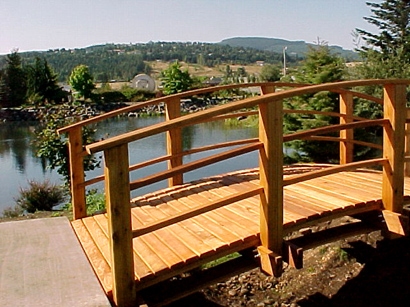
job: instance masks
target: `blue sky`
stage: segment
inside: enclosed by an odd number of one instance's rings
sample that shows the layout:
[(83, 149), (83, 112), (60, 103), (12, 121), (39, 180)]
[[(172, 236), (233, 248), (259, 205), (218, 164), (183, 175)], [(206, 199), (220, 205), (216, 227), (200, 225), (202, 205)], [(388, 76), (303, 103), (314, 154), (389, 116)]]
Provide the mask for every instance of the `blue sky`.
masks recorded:
[[(218, 42), (226, 38), (242, 36), (281, 38), (291, 40), (302, 40), (312, 43), (318, 39), (326, 41), (331, 45), (338, 45), (348, 49), (354, 49), (352, 31), (356, 28), (362, 28), (373, 32), (377, 31), (362, 18), (371, 15), (370, 8), (365, 4), (366, 0), (192, 0), (0, 0), (0, 54), (8, 53), (15, 47), (21, 51), (36, 50), (45, 50), (59, 48), (75, 48), (107, 43), (132, 43), (154, 41), (179, 41)], [(372, 1), (380, 4), (380, 0)]]

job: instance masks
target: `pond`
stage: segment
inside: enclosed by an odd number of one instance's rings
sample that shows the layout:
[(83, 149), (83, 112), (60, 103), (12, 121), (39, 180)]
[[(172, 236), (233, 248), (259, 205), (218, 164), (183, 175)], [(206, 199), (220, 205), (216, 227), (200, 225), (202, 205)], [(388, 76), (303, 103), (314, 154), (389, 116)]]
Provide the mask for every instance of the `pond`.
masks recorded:
[[(32, 143), (34, 139), (34, 132), (37, 127), (38, 123), (16, 122), (6, 122), (0, 124), (0, 181), (2, 193), (0, 193), (0, 213), (6, 208), (14, 206), (19, 193), (19, 188), (28, 186), (28, 180), (34, 180), (39, 181), (48, 180), (55, 183), (62, 183), (62, 179), (57, 173), (46, 168), (46, 164), (36, 156), (35, 149)], [(257, 128), (234, 127), (228, 126), (222, 122), (205, 123), (183, 129), (183, 142), (184, 150), (227, 141), (257, 137), (258, 133)], [(106, 138), (163, 121), (163, 117), (123, 117), (111, 119), (96, 125), (97, 133), (96, 138)], [(226, 160), (204, 168), (185, 174), (184, 181), (190, 181), (203, 177), (251, 167), (256, 167), (258, 163), (257, 152), (252, 152), (233, 159)], [(166, 150), (165, 141), (165, 134), (160, 134), (131, 143), (129, 147), (130, 165), (153, 158), (164, 155)], [(153, 172), (166, 169), (166, 163), (162, 163), (132, 172), (131, 180), (143, 177)], [(133, 191), (132, 196), (140, 195), (166, 186), (166, 180), (150, 186)], [(209, 152), (189, 155), (184, 157), (184, 163), (209, 155)], [(86, 174), (87, 179), (103, 173), (102, 167)], [(89, 187), (103, 190), (103, 184), (99, 183)], [(214, 150), (210, 153), (216, 153), (222, 150)], [(101, 160), (101, 152), (96, 156)]]

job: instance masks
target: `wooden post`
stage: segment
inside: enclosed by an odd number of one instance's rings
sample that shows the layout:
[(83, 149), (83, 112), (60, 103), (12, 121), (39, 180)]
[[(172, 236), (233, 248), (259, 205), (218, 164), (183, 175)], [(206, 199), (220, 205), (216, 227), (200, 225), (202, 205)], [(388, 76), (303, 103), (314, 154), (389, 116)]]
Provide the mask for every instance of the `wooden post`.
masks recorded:
[[(262, 245), (258, 249), (261, 259), (261, 264), (262, 270), (271, 275), (280, 276), (282, 269), (282, 261), (283, 225), (283, 108), (282, 101), (276, 101), (268, 103), (259, 104), (259, 140), (264, 144), (259, 154), (260, 176), (260, 183), (264, 190), (260, 197), (261, 201), (260, 216), (260, 237)], [(274, 92), (274, 86), (266, 86), (261, 88), (263, 94)]]
[(71, 199), (73, 207), (73, 218), (74, 220), (86, 217), (86, 207), (85, 188), (82, 184), (85, 180), (83, 160), (82, 128), (83, 127), (76, 127), (69, 131), (69, 138), (68, 142), (69, 152), (70, 179), (71, 187)]
[[(170, 130), (166, 133), (167, 151), (167, 155), (176, 155), (182, 153), (182, 128), (177, 128)], [(166, 120), (170, 120), (175, 118), (180, 117), (180, 98), (175, 98), (171, 100), (167, 100), (166, 105)], [(183, 174), (178, 174), (168, 179), (168, 183), (169, 187), (175, 186), (183, 183)], [(168, 162), (168, 170), (178, 166), (182, 165), (182, 156), (178, 156), (176, 157), (172, 157)]]
[(124, 144), (105, 150), (104, 152), (105, 168), (104, 166), (105, 182), (106, 203), (108, 218), (108, 223), (111, 258), (111, 266), (113, 278), (113, 300), (116, 306), (135, 306), (136, 302), (136, 296), (134, 274), (133, 247), (132, 240), (131, 215), (130, 203), (128, 145)]
[(383, 174), (382, 197), (384, 208), (390, 211), (398, 213), (402, 212), (404, 183), (404, 153), (405, 131), (406, 107), (406, 85), (401, 85), (388, 84), (384, 86), (384, 118), (389, 119), (389, 124), (384, 127), (383, 138), (383, 157), (389, 159), (383, 168)]
[[(353, 133), (353, 129), (349, 129), (345, 130), (340, 130), (340, 138), (347, 141), (340, 141), (340, 164), (345, 164), (353, 162), (353, 143), (351, 142), (354, 138)], [(340, 99), (340, 114), (346, 114), (346, 117), (340, 117), (340, 124), (350, 123), (353, 122), (353, 97), (352, 93), (343, 93), (339, 95)]]
[[(406, 123), (405, 126), (405, 156), (410, 156), (410, 123)], [(405, 164), (404, 168), (405, 168), (404, 172), (405, 176), (410, 177), (410, 162), (405, 162)], [(410, 108), (406, 108), (406, 119), (409, 118), (410, 118)]]

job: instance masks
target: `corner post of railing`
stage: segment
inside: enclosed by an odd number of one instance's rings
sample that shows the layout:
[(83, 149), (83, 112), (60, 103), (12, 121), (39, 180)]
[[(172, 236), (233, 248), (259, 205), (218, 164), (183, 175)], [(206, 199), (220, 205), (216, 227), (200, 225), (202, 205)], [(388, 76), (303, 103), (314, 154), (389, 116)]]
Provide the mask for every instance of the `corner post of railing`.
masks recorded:
[[(260, 197), (261, 204), (260, 211), (260, 236), (261, 244), (258, 248), (261, 260), (261, 269), (268, 274), (278, 276), (282, 273), (282, 257), (283, 231), (283, 106), (282, 101), (272, 101), (259, 104), (259, 140), (263, 145), (259, 152), (260, 179), (260, 183), (263, 188), (263, 192)], [(275, 89), (274, 86), (267, 86), (261, 88), (262, 94), (274, 93)]]
[(86, 210), (86, 206), (85, 187), (83, 184), (85, 180), (84, 169), (83, 156), (84, 158), (83, 152), (84, 154), (82, 139), (82, 127), (78, 126), (68, 131), (68, 140), (69, 160), (70, 174), (71, 194), (71, 198), (73, 209), (73, 218), (74, 220), (82, 218), (87, 215)]
[(136, 297), (134, 273), (134, 267), (131, 220), (130, 199), (128, 144), (123, 144), (104, 150), (104, 167), (105, 183), (106, 207), (108, 218), (108, 225), (111, 259), (111, 265), (113, 280), (113, 300), (116, 306), (135, 306), (136, 302)]
[[(405, 156), (410, 156), (410, 123), (406, 123), (405, 128)], [(404, 171), (405, 176), (410, 177), (410, 162), (405, 162)], [(409, 119), (410, 119), (410, 108), (406, 108), (406, 120)]]
[[(345, 164), (353, 162), (353, 150), (354, 146), (352, 142), (354, 137), (353, 134), (353, 129), (346, 129), (340, 131), (340, 139), (345, 141), (340, 141), (340, 164)], [(351, 92), (345, 92), (340, 94), (339, 98), (340, 110), (340, 114), (345, 115), (345, 116), (340, 117), (340, 124), (344, 124), (353, 122), (353, 96)]]
[(384, 207), (388, 211), (400, 213), (402, 211), (404, 186), (404, 161), (406, 108), (406, 85), (402, 84), (386, 84), (384, 87), (384, 118), (388, 120), (388, 124), (384, 126), (383, 139), (383, 157), (387, 159), (383, 169), (382, 199)]
[[(166, 133), (167, 154), (171, 156), (170, 160), (168, 162), (168, 169), (172, 169), (178, 166), (182, 166), (182, 128), (178, 127), (170, 130)], [(165, 105), (166, 117), (167, 121), (181, 116), (180, 105), (180, 98), (173, 98), (166, 101)], [(168, 179), (168, 183), (169, 187), (175, 186), (183, 183), (183, 174), (177, 174), (172, 177)]]

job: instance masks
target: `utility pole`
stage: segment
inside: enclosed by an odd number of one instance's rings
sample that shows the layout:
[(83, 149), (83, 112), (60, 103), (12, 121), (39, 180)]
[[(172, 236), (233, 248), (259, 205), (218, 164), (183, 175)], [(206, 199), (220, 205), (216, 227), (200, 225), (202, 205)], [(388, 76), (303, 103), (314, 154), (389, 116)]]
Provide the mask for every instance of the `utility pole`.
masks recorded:
[(284, 46), (283, 49), (283, 76), (286, 76), (286, 54), (287, 46)]

